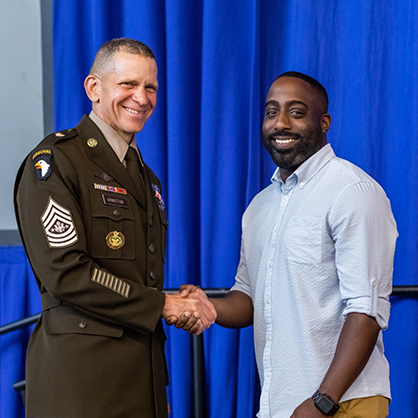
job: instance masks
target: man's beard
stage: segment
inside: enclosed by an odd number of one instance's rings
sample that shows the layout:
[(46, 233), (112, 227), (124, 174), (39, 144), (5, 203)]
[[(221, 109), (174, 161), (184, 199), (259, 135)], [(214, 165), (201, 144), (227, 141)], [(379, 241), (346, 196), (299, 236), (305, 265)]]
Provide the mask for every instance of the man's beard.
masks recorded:
[[(300, 134), (281, 131), (277, 131), (267, 136), (262, 135), (262, 140), (263, 144), (271, 156), (274, 163), (279, 167), (283, 169), (295, 169), (321, 148), (324, 144), (324, 135), (320, 126), (316, 130), (306, 131)], [(296, 143), (290, 148), (282, 149), (278, 149), (274, 147), (273, 143), (276, 139), (280, 139), (283, 138), (289, 138), (296, 139)]]

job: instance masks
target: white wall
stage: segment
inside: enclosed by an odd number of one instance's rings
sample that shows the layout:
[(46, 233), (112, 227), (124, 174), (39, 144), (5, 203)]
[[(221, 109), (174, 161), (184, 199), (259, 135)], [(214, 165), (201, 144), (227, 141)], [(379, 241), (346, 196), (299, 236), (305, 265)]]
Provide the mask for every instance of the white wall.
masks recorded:
[(41, 21), (40, 2), (35, 0), (0, 0), (0, 150), (1, 167), (0, 194), (0, 230), (17, 230), (13, 207), (13, 187), (16, 174), (21, 162), (27, 154), (43, 137), (42, 69), (41, 38)]

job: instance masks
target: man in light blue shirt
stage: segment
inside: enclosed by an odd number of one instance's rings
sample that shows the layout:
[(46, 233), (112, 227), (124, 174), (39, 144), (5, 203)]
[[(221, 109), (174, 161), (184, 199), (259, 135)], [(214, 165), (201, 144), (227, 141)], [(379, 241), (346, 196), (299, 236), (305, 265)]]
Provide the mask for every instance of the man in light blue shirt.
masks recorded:
[[(398, 233), (389, 202), (382, 188), (360, 168), (336, 156), (325, 138), (332, 120), (327, 112), (328, 97), (322, 85), (310, 77), (300, 73), (290, 72), (281, 75), (273, 83), (267, 96), (263, 126), (263, 143), (277, 166), (270, 185), (255, 197), (243, 215), (241, 257), (234, 286), (225, 298), (212, 300), (217, 311), (217, 324), (228, 327), (242, 327), (254, 323), (255, 350), (262, 390), (258, 417), (263, 418), (320, 418), (325, 416), (367, 418), (382, 418), (387, 416), (390, 397), (389, 366), (383, 353), (382, 330), (388, 326), (394, 251)], [(194, 287), (184, 287), (184, 294), (193, 291)]]

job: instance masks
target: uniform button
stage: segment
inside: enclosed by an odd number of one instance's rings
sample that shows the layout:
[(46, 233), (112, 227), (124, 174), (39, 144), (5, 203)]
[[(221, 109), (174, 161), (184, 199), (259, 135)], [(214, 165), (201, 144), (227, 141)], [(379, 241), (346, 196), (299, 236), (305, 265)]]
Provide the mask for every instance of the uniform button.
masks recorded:
[(86, 328), (87, 325), (83, 319), (82, 319), (79, 324), (79, 326), (78, 324), (79, 328), (83, 329)]
[(120, 211), (118, 210), (114, 210), (113, 212), (114, 216), (118, 217), (119, 215), (120, 217)]
[(155, 280), (157, 276), (156, 275), (152, 270), (149, 274), (151, 278), (151, 279)]
[(153, 225), (153, 221), (151, 217), (149, 220), (149, 226), (151, 227)]
[(149, 246), (149, 250), (151, 254), (154, 254), (156, 249), (156, 248), (154, 244), (150, 244)]

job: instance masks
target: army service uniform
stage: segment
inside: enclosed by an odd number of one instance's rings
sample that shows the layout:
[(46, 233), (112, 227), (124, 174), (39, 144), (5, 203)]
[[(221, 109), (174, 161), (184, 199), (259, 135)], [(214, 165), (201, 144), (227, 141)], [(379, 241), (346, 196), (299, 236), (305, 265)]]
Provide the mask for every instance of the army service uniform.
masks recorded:
[(26, 376), (26, 412), (28, 417), (44, 418), (132, 418), (137, 417), (158, 418), (167, 416), (166, 386), (168, 382), (164, 352), (165, 337), (161, 319), (165, 296), (163, 292), (164, 260), (167, 226), (167, 214), (161, 194), (160, 182), (148, 166), (143, 169), (143, 181), (134, 182), (99, 129), (87, 115), (75, 129), (49, 135), (30, 154), (19, 170), (15, 188), (15, 206), (19, 230), (41, 292), (43, 312), (33, 332), (28, 346)]

